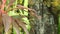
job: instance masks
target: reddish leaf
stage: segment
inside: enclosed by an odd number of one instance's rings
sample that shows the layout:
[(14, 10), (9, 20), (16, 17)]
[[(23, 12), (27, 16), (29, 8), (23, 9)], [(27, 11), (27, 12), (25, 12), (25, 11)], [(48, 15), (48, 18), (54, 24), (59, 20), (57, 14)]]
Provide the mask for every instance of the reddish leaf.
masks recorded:
[(0, 12), (0, 34), (2, 34), (3, 29), (3, 25), (2, 20), (1, 9)]
[(29, 34), (29, 33), (26, 27), (26, 24), (25, 24), (19, 20), (17, 19), (15, 19), (15, 21), (18, 26), (23, 28), (23, 30), (27, 33), (25, 34)]
[(6, 0), (2, 0), (3, 4), (7, 3), (6, 2)]
[(2, 5), (1, 9), (4, 10), (5, 5), (6, 1), (7, 0), (2, 0)]
[(11, 24), (11, 17), (5, 14), (2, 14), (3, 24), (4, 24), (5, 32), (8, 32), (9, 29)]
[(16, 33), (16, 34), (20, 34), (20, 29), (18, 28), (20, 28), (13, 20), (13, 28), (15, 29)]

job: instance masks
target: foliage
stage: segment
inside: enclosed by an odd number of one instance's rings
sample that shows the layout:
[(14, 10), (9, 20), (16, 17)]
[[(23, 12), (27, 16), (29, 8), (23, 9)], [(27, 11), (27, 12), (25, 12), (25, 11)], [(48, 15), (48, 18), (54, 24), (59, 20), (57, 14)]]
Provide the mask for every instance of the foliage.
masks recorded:
[(47, 0), (49, 1), (45, 0), (44, 2), (45, 6), (50, 7), (51, 7), (53, 13), (56, 14), (58, 13), (60, 8), (57, 7), (60, 7), (60, 3), (59, 0)]
[[(30, 31), (30, 34), (48, 34), (49, 33), (49, 34), (56, 34), (57, 31), (57, 24), (58, 24), (58, 31), (60, 31), (60, 22), (58, 22), (60, 20), (60, 16), (59, 15), (60, 14), (59, 12), (60, 12), (60, 1), (59, 0), (43, 0), (43, 1), (42, 0), (0, 0), (0, 34), (2, 34), (3, 31), (3, 34), (29, 34), (29, 31)], [(60, 34), (60, 32), (57, 33)], [(31, 8), (33, 8), (32, 10)], [(40, 16), (37, 16), (40, 15)], [(41, 16), (42, 16), (42, 19)], [(39, 14), (37, 15), (37, 14)], [(31, 28), (31, 30), (30, 29)], [(22, 31), (24, 31), (22, 32)], [(35, 32), (33, 33), (33, 32)], [(29, 7), (29, 8), (28, 8)], [(35, 9), (35, 10), (34, 10)], [(39, 20), (38, 19), (39, 19)], [(59, 24), (58, 23), (59, 23)], [(47, 31), (47, 32), (46, 31)]]
[[(1, 26), (3, 26), (3, 27), (0, 28), (1, 30), (0, 32), (2, 34), (3, 29), (2, 28), (4, 27), (4, 32), (5, 32), (5, 34), (10, 34), (11, 31), (10, 31), (11, 27), (14, 27), (15, 30), (16, 30), (16, 34), (18, 34), (21, 33), (19, 31), (20, 26), (26, 32), (26, 34), (29, 34), (28, 30), (27, 31), (26, 24), (22, 21), (22, 19), (21, 19), (22, 17), (27, 17), (23, 15), (20, 15), (18, 16), (17, 14), (16, 17), (14, 16), (12, 17), (12, 16), (9, 16), (8, 12), (13, 11), (13, 12), (19, 9), (23, 10), (25, 9), (30, 11), (29, 14), (31, 14), (31, 16), (34, 16), (38, 18), (38, 16), (36, 14), (34, 9), (31, 9), (27, 7), (23, 7), (26, 6), (25, 4), (24, 6), (21, 5), (20, 4), (17, 4), (17, 0), (9, 0), (9, 2), (6, 4), (7, 0), (2, 0), (2, 4), (0, 5), (0, 16), (2, 19), (0, 19), (1, 23), (3, 23), (3, 25), (1, 24)], [(15, 2), (16, 1), (16, 3), (14, 4), (13, 2)], [(12, 8), (13, 5), (13, 8)], [(4, 26), (3, 25), (4, 25)]]

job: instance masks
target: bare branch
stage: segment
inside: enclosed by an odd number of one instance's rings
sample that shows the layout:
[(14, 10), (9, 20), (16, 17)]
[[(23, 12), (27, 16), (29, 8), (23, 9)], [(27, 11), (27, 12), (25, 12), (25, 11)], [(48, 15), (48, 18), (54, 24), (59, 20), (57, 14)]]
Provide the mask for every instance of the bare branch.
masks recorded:
[(21, 5), (17, 5), (17, 7), (15, 8), (11, 8), (6, 11), (8, 11), (18, 9), (23, 9), (21, 10), (27, 9), (25, 10), (33, 11), (35, 13), (37, 12), (33, 9), (25, 7)]
[(17, 5), (17, 7), (16, 8), (12, 8), (7, 11), (7, 12), (11, 10), (21, 9), (24, 10), (24, 9), (29, 10), (29, 14), (31, 14), (33, 16), (37, 17), (39, 19), (40, 16), (38, 16), (35, 10), (27, 7), (25, 7), (21, 5)]

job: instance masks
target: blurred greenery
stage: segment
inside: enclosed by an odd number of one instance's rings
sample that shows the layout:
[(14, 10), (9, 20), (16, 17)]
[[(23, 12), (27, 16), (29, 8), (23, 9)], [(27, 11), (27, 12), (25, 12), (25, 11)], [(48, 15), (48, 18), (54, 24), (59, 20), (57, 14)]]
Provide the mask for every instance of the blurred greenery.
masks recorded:
[[(44, 11), (45, 13), (47, 11), (49, 12), (48, 10), (51, 9), (52, 11), (50, 11), (51, 13), (50, 14), (54, 13), (56, 16), (54, 16), (55, 17), (57, 16), (58, 17), (58, 20), (59, 22), (57, 22), (58, 23), (58, 34), (60, 34), (60, 13), (59, 12), (60, 12), (60, 0), (44, 0), (42, 4), (41, 0), (40, 0), (40, 2), (37, 2), (37, 0), (15, 0), (15, 2), (13, 3), (13, 5), (11, 6), (11, 8), (15, 8), (19, 4), (25, 7), (28, 7), (28, 5), (31, 6), (30, 8), (38, 9), (34, 7), (38, 7), (39, 9), (37, 10), (37, 13), (39, 13), (39, 11), (41, 11), (42, 12)], [(30, 24), (29, 19), (27, 18), (29, 15), (28, 15), (28, 10), (25, 9), (24, 10), (18, 9), (18, 10), (13, 10), (8, 12), (8, 15), (13, 17), (19, 17), (20, 18), (20, 15), (27, 16), (27, 17), (22, 18), (23, 21), (28, 25), (26, 25), (27, 28), (29, 32), (31, 28), (31, 26), (30, 26), (31, 24)], [(44, 13), (44, 16), (42, 16), (44, 21), (45, 21), (44, 23), (48, 21), (48, 19), (47, 18), (52, 19), (52, 16), (50, 17)], [(22, 28), (20, 28), (20, 34), (25, 34), (25, 33)], [(13, 28), (13, 34), (16, 34), (16, 32), (15, 29)], [(7, 0), (6, 5), (8, 5), (10, 0)], [(45, 7), (42, 6), (41, 5), (42, 9), (40, 8), (40, 4), (42, 5), (43, 4)], [(39, 25), (36, 23), (35, 25), (37, 24), (39, 26), (38, 28), (40, 27), (41, 28), (40, 25), (42, 25), (39, 23)], [(46, 7), (47, 7), (47, 10), (46, 10)], [(49, 25), (47, 25), (47, 28)], [(41, 11), (43, 9), (43, 11)], [(45, 19), (44, 17), (46, 17)], [(42, 21), (41, 23), (43, 23)], [(37, 5), (37, 6), (34, 6)], [(39, 8), (38, 5), (39, 5)], [(48, 16), (48, 17), (45, 16)], [(50, 22), (48, 23), (49, 24)], [(40, 3), (38, 4), (38, 3)], [(39, 30), (41, 30), (39, 29)], [(39, 1), (39, 0), (38, 1)], [(6, 9), (6, 8), (5, 8)], [(45, 9), (45, 10), (44, 9)], [(45, 11), (46, 10), (46, 11)], [(32, 17), (32, 16), (31, 16)], [(45, 21), (46, 20), (46, 21)], [(54, 21), (54, 20), (53, 20)], [(43, 26), (42, 26), (43, 27)], [(45, 26), (44, 26), (45, 27)], [(51, 26), (50, 26), (51, 27)], [(35, 31), (34, 32), (35, 32)]]
[(58, 20), (59, 18), (58, 29), (58, 34), (60, 34), (60, 15), (59, 13), (59, 17)]
[[(14, 11), (16, 10), (10, 11), (8, 12), (9, 16), (14, 16), (18, 15), (19, 17), (19, 14), (23, 15), (28, 16), (28, 11), (29, 10), (23, 9), (25, 10), (20, 10), (20, 8), (18, 13), (16, 12)], [(23, 6), (28, 7), (28, 0), (17, 0), (13, 3), (16, 4), (11, 8), (16, 7), (17, 4), (21, 4), (22, 5), (23, 4)], [(23, 18), (22, 17), (23, 21), (27, 24), (26, 26), (29, 31), (31, 27), (30, 28), (30, 24), (29, 21), (27, 17)], [(16, 34), (16, 32), (13, 27), (13, 33)], [(9, 0), (7, 0), (7, 5), (9, 2)], [(26, 10), (27, 12), (23, 11)], [(22, 32), (19, 33), (22, 34)], [(25, 2), (23, 2), (23, 1), (24, 1)], [(23, 14), (23, 12), (24, 12), (24, 13)]]

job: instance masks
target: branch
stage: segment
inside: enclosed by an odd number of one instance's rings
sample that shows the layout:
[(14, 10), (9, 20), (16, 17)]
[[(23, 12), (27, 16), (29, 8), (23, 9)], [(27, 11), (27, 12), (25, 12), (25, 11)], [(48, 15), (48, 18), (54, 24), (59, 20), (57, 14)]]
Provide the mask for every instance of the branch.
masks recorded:
[(11, 8), (5, 11), (7, 11), (7, 12), (11, 10), (20, 9), (24, 10), (25, 9), (33, 12), (36, 13), (36, 10), (29, 8), (25, 7), (21, 5), (17, 5), (17, 7), (15, 8)]
[(14, 4), (12, 3), (16, 0), (10, 0), (9, 5), (8, 3), (7, 9), (10, 9), (8, 8)]
[(33, 16), (37, 17), (39, 20), (40, 16), (37, 15), (36, 10), (26, 7), (25, 7), (21, 5), (17, 5), (16, 8), (12, 8), (8, 10), (7, 11), (7, 12), (11, 10), (21, 9), (24, 10), (24, 9), (29, 10), (29, 14), (31, 14)]

